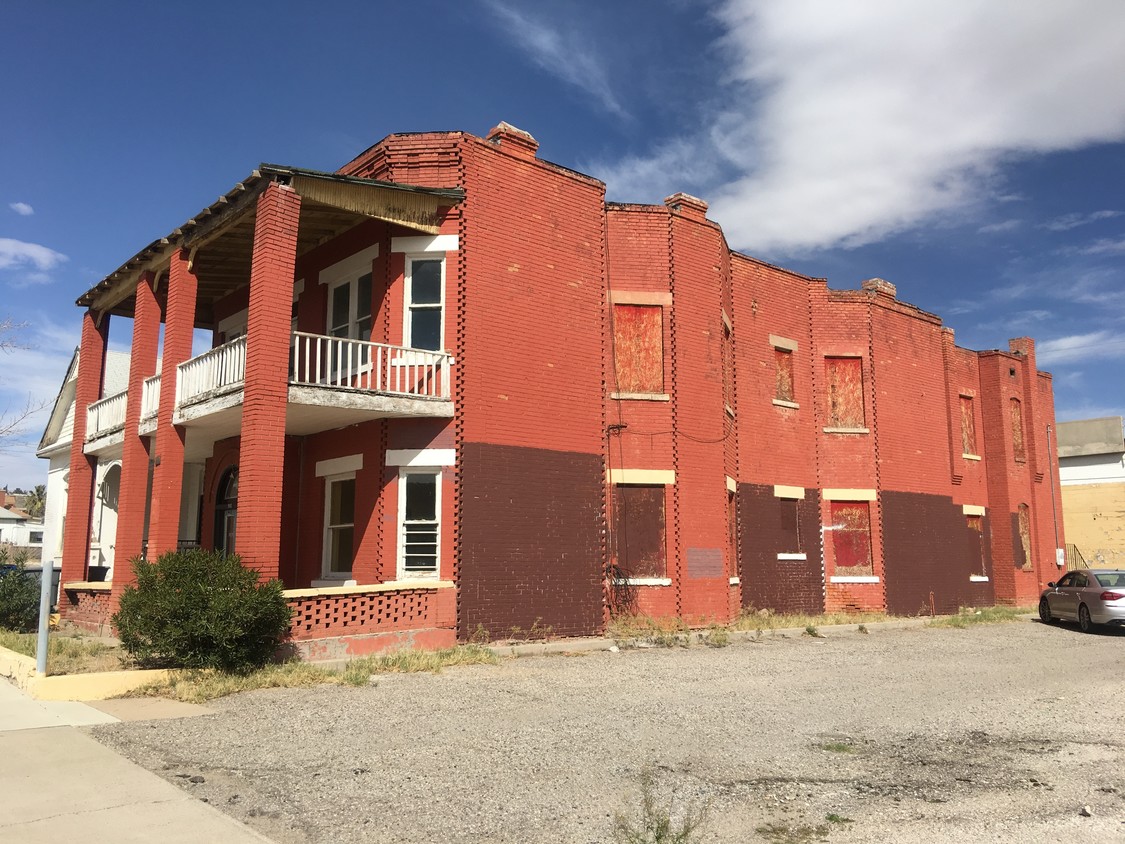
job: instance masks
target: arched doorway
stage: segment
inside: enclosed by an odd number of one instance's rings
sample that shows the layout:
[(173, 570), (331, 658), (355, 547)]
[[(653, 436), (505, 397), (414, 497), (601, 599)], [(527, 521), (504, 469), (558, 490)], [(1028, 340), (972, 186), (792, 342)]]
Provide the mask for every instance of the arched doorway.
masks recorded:
[(221, 476), (216, 497), (214, 542), (215, 550), (230, 554), (235, 552), (237, 513), (238, 477), (238, 466), (231, 466)]

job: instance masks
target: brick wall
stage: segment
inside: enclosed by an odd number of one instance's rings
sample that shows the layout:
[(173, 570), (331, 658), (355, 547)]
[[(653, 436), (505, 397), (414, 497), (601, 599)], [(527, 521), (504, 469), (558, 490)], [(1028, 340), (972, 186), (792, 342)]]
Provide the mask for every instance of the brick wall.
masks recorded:
[[(773, 485), (740, 484), (738, 490), (740, 522), (746, 527), (740, 542), (742, 593), (743, 606), (747, 609), (763, 609), (791, 613), (819, 613), (824, 611), (825, 583), (820, 548), (819, 494), (816, 489), (806, 489), (804, 499), (788, 501), (797, 513), (797, 532), (791, 532), (781, 517), (782, 499), (775, 497)], [(806, 560), (778, 560), (778, 554), (793, 554), (804, 553)]]

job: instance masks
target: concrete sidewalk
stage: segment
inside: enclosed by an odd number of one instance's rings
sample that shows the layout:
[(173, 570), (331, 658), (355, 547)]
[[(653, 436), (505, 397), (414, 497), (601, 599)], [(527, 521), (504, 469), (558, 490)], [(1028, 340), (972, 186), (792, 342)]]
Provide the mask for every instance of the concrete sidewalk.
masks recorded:
[[(34, 701), (0, 677), (0, 836), (0, 840), (33, 844), (73, 840), (101, 844), (160, 841), (165, 844), (219, 841), (235, 844), (268, 844), (269, 839), (103, 746), (77, 727), (123, 720), (100, 709), (82, 703)], [(127, 718), (166, 717), (166, 711), (183, 712), (174, 706), (161, 713), (152, 702), (119, 701), (105, 705)]]

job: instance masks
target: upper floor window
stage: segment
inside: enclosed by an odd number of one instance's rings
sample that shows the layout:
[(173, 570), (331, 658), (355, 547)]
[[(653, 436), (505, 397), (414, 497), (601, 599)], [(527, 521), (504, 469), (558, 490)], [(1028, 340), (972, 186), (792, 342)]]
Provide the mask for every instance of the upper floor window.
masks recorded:
[(862, 429), (865, 425), (865, 414), (863, 392), (862, 359), (858, 357), (830, 357), (825, 359), (828, 385), (829, 414), (829, 427), (847, 429)]
[(795, 402), (793, 363), (793, 354), (791, 350), (774, 347), (775, 373), (775, 399), (780, 401)]
[(662, 394), (664, 390), (663, 349), (663, 308), (659, 305), (635, 304), (613, 304), (614, 355), (616, 386), (615, 392), (621, 394)]
[(967, 455), (977, 455), (977, 448), (975, 426), (974, 401), (971, 396), (961, 395), (960, 400), (962, 454)]
[(1020, 400), (1016, 398), (1011, 398), (1009, 403), (1010, 411), (1010, 422), (1014, 459), (1021, 462), (1026, 460), (1026, 452), (1023, 428), (1022, 409)]
[(330, 290), (329, 334), (333, 337), (366, 341), (370, 339), (372, 327), (372, 273), (369, 271), (361, 275), (339, 281)]
[(405, 280), (405, 298), (404, 345), (413, 348), (438, 351), (443, 348), (444, 259), (428, 257), (408, 258), (406, 259)]

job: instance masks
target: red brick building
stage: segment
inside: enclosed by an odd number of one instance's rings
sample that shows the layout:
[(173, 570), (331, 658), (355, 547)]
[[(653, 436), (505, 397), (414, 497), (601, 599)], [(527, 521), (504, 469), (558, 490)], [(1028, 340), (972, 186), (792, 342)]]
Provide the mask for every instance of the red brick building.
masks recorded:
[[(107, 584), (85, 579), (96, 462), (120, 460), (116, 556), (119, 561), (188, 544), (234, 551), (265, 575), (282, 578), (296, 611), (292, 635), (311, 652), (369, 649), (399, 643), (443, 644), (484, 630), (496, 638), (534, 629), (567, 636), (598, 633), (613, 611), (723, 621), (750, 607), (813, 611), (868, 607), (909, 614), (995, 603), (1030, 603), (1052, 572), (1062, 539), (1053, 445), (1044, 432), (1054, 422), (1051, 377), (1037, 370), (1032, 340), (1013, 340), (1008, 351), (974, 352), (957, 347), (939, 318), (897, 300), (894, 286), (876, 278), (849, 292), (731, 251), (700, 200), (678, 193), (659, 206), (607, 204), (602, 182), (542, 160), (532, 137), (502, 123), (485, 139), (459, 132), (391, 135), (333, 174), (264, 165), (215, 204), (142, 251), (77, 301), (84, 309), (64, 548), (64, 615), (79, 624), (101, 624), (130, 576), (120, 563)], [(117, 316), (133, 319), (129, 390), (101, 396), (108, 323)], [(213, 331), (214, 349), (192, 358), (195, 329)]]

